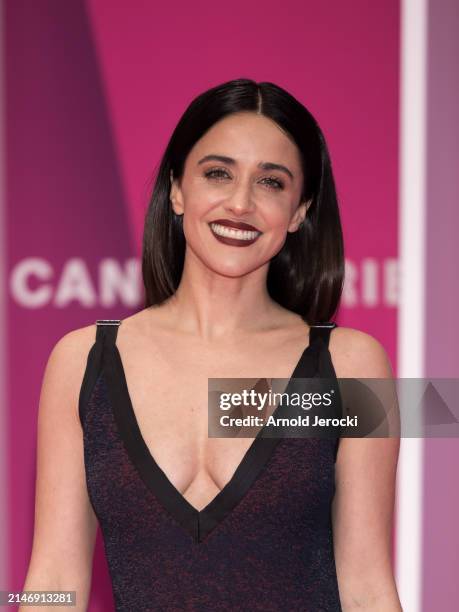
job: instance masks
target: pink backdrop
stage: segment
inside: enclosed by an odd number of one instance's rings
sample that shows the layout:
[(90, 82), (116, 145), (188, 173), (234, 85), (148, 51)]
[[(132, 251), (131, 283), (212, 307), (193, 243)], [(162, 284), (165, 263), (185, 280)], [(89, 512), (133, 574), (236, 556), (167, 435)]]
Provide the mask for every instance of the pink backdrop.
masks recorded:
[[(10, 589), (22, 589), (32, 542), (37, 408), (45, 362), (53, 345), (64, 333), (102, 318), (122, 318), (140, 306), (141, 289), (138, 262), (142, 227), (153, 171), (181, 113), (195, 95), (216, 84), (239, 76), (272, 81), (291, 91), (317, 118), (329, 143), (340, 202), (345, 236), (347, 276), (339, 323), (371, 333), (384, 344), (396, 370), (396, 298), (398, 159), (399, 2), (392, 0), (319, 3), (303, 1), (251, 3), (235, 0), (229, 8), (204, 0), (189, 4), (112, 1), (7, 0), (5, 15), (7, 190), (8, 270), (10, 282), (7, 322), (10, 363), (9, 389), (10, 447)], [(110, 610), (111, 594), (100, 538), (97, 547), (90, 611)]]

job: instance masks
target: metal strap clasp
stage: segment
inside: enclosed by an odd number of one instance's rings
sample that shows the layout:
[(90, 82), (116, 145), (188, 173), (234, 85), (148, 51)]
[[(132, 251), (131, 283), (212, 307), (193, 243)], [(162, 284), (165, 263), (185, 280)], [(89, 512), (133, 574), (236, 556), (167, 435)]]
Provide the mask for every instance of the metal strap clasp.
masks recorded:
[(112, 325), (117, 326), (121, 325), (121, 320), (113, 320), (110, 319), (106, 320), (96, 320), (96, 325)]

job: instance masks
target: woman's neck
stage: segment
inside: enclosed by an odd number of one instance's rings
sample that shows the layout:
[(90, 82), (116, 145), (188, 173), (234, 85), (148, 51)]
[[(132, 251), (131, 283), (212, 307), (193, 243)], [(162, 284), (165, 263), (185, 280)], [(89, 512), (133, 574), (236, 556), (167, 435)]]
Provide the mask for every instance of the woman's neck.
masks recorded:
[(235, 277), (223, 276), (203, 266), (185, 266), (180, 284), (175, 294), (170, 298), (165, 306), (169, 311), (169, 315), (174, 322), (174, 328), (194, 333), (206, 340), (212, 340), (243, 332), (256, 331), (273, 326), (273, 318), (277, 319), (285, 310), (270, 297), (266, 285), (267, 265), (246, 275)]

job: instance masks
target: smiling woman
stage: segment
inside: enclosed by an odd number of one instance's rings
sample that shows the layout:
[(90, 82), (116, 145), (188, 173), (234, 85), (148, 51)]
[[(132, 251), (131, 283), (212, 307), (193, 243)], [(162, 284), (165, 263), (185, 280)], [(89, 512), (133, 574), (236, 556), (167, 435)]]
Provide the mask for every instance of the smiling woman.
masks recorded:
[[(289, 93), (273, 84), (240, 79), (216, 87), (200, 95), (190, 104), (175, 129), (161, 161), (144, 229), (143, 276), (146, 292), (146, 306), (163, 302), (177, 291), (185, 262), (185, 244), (189, 255), (195, 257), (206, 266), (218, 266), (219, 273), (240, 275), (252, 269), (254, 262), (263, 263), (267, 272), (266, 285), (269, 294), (276, 302), (310, 322), (327, 321), (337, 309), (343, 287), (344, 271), (344, 247), (338, 206), (328, 150), (321, 130), (308, 110)], [(217, 235), (235, 239), (222, 229), (212, 230), (212, 225), (218, 222), (221, 227), (244, 222), (260, 233), (250, 249), (218, 249)]]
[[(171, 169), (172, 188), (171, 193), (172, 209), (176, 215), (183, 215), (184, 221), (183, 229), (187, 243), (195, 256), (207, 266), (212, 265), (216, 273), (240, 276), (261, 263), (265, 264), (277, 254), (285, 241), (286, 231), (295, 232), (306, 214), (307, 206), (300, 198), (303, 188), (303, 174), (301, 168), (301, 157), (294, 143), (273, 121), (261, 114), (246, 111), (234, 113), (222, 119), (208, 129), (191, 150), (187, 158), (182, 176), (175, 180)], [(223, 244), (238, 247), (255, 246), (248, 251), (221, 249), (215, 243), (215, 239)], [(202, 155), (207, 150), (226, 151), (237, 151), (236, 157), (214, 153)], [(261, 154), (273, 159), (283, 159), (283, 164), (266, 160), (258, 161)], [(256, 225), (247, 223), (252, 218), (256, 219)], [(207, 231), (210, 226), (212, 235)]]
[[(330, 612), (359, 608), (392, 612), (401, 610), (391, 570), (390, 547), (397, 445), (388, 440), (269, 437), (263, 425), (254, 439), (208, 437), (208, 378), (287, 378), (291, 385), (296, 378), (390, 377), (385, 351), (374, 339), (356, 330), (341, 328), (331, 319), (339, 306), (344, 276), (343, 238), (330, 160), (322, 132), (311, 114), (290, 94), (274, 84), (238, 79), (206, 91), (193, 101), (177, 125), (161, 161), (145, 223), (142, 264), (146, 303), (141, 311), (123, 320), (103, 320), (65, 335), (54, 348), (47, 367), (40, 408), (36, 522), (33, 553), (25, 588), (56, 588), (66, 584), (76, 588), (82, 611), (88, 600), (96, 523), (102, 530), (117, 611), (172, 610), (208, 611), (223, 610)], [(55, 440), (55, 430), (65, 432)]]

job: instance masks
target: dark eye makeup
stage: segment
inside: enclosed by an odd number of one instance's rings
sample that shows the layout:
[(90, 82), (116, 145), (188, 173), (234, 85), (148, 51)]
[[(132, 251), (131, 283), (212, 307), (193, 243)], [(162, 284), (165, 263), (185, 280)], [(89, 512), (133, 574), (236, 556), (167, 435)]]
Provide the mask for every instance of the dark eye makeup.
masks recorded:
[[(204, 172), (204, 176), (209, 179), (222, 180), (230, 176), (227, 171), (221, 168), (213, 168)], [(269, 187), (276, 190), (280, 190), (284, 188), (284, 183), (278, 178), (274, 176), (269, 176), (262, 179), (264, 181), (268, 181)]]

